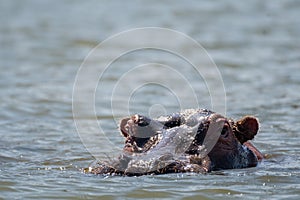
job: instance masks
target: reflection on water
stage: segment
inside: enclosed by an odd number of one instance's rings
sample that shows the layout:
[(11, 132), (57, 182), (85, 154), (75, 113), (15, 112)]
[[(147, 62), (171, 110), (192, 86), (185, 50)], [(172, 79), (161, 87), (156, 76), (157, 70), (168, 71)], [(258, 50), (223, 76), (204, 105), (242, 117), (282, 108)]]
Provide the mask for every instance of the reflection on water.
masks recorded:
[[(300, 28), (298, 24), (300, 3), (296, 1), (254, 1), (246, 3), (233, 1), (219, 2), (204, 1), (200, 3), (193, 1), (160, 2), (156, 1), (141, 2), (137, 1), (124, 2), (120, 1), (109, 2), (89, 1), (13, 1), (1, 1), (0, 11), (1, 15), (0, 82), (0, 178), (0, 197), (16, 199), (23, 198), (41, 199), (60, 198), (87, 198), (100, 197), (106, 199), (158, 198), (163, 199), (206, 199), (229, 198), (264, 199), (298, 199), (300, 186), (299, 175), (300, 161), (298, 157), (300, 150), (298, 142), (299, 130), (300, 97), (299, 93), (300, 79), (299, 64)], [(188, 174), (173, 174), (158, 176), (128, 177), (105, 177), (82, 174), (79, 170), (89, 165), (94, 160), (82, 143), (76, 132), (72, 116), (72, 89), (76, 73), (82, 61), (92, 48), (107, 37), (127, 29), (146, 26), (156, 26), (169, 28), (184, 32), (202, 44), (214, 60), (222, 73), (227, 95), (227, 115), (234, 118), (247, 114), (253, 114), (261, 120), (261, 130), (254, 142), (257, 147), (269, 155), (269, 159), (265, 160), (256, 168), (214, 172), (208, 175)], [(136, 90), (129, 105), (132, 112), (150, 113), (149, 108), (155, 104), (163, 105), (166, 112), (174, 112), (178, 107), (176, 100), (168, 90), (154, 85)], [(96, 113), (102, 127), (115, 145), (123, 145), (117, 129), (117, 124), (109, 113), (110, 104), (109, 100), (101, 98), (101, 93), (111, 92), (101, 90), (96, 93)], [(137, 53), (119, 61), (116, 65), (120, 70), (109, 71), (105, 79), (108, 91), (122, 72), (122, 66), (133, 66), (144, 55)], [(210, 100), (204, 82), (195, 77), (189, 66), (182, 63), (182, 69), (190, 82), (198, 87), (202, 107), (210, 107)], [(162, 57), (181, 66), (179, 59), (166, 54), (150, 53), (146, 55), (155, 60)], [(177, 87), (185, 87), (173, 80), (169, 74), (161, 73), (158, 79), (165, 79)], [(120, 118), (128, 114), (120, 110), (115, 115)], [(93, 117), (86, 117), (87, 124), (93, 121)], [(115, 99), (120, 101), (125, 97), (119, 94)], [(136, 79), (132, 78), (128, 84), (134, 84)], [(188, 102), (189, 95), (182, 89)]]

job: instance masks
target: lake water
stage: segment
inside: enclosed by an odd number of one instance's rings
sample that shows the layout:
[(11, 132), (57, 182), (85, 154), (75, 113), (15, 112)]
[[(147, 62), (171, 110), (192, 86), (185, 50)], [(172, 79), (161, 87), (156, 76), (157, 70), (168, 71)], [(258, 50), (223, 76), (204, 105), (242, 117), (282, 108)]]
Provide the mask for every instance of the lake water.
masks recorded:
[[(50, 0), (34, 1), (0, 0), (1, 32), (0, 62), (0, 198), (9, 199), (147, 199), (299, 199), (300, 193), (300, 120), (300, 38), (299, 14), (300, 2), (291, 0), (255, 1), (248, 2), (226, 1), (221, 2), (209, 1), (90, 1)], [(85, 135), (78, 133), (74, 123), (72, 109), (72, 95), (76, 74), (84, 59), (95, 46), (107, 38), (122, 31), (140, 27), (162, 27), (176, 30), (188, 35), (202, 45), (214, 61), (221, 73), (226, 93), (226, 115), (236, 119), (248, 113), (259, 118), (261, 124), (259, 133), (253, 142), (268, 158), (254, 168), (213, 172), (209, 174), (173, 174), (154, 176), (130, 177), (107, 177), (85, 174), (80, 171), (95, 160), (90, 149), (84, 141)], [(143, 62), (144, 56), (152, 62), (168, 61), (175, 64), (181, 64), (181, 60), (163, 52), (149, 50), (131, 54), (115, 63), (101, 80), (101, 84), (95, 92), (96, 115), (103, 130), (116, 147), (122, 147), (122, 141), (118, 129), (117, 119), (136, 112), (148, 115), (162, 114), (178, 111), (179, 107), (175, 95), (181, 95), (181, 100), (187, 104), (191, 101), (190, 94), (181, 83), (159, 66), (155, 66), (145, 74), (141, 72), (128, 79), (124, 87), (135, 85), (139, 87), (129, 97), (121, 88), (114, 98), (115, 107), (113, 116), (111, 112), (111, 99), (107, 98), (122, 74), (129, 70), (126, 66), (134, 66)], [(181, 71), (198, 94), (199, 107), (211, 108), (210, 98), (204, 81), (195, 76), (189, 65), (183, 63)], [(140, 85), (137, 81), (149, 76), (156, 77), (156, 81), (163, 80), (181, 92), (173, 95), (169, 90), (158, 85)], [(80, 120), (84, 122), (89, 133), (89, 124), (96, 123), (93, 116), (86, 112)], [(89, 140), (100, 154), (103, 147), (97, 145), (98, 136)], [(95, 66), (103, 69), (100, 59), (95, 61)], [(186, 52), (194, 53), (188, 47), (181, 47)], [(117, 51), (118, 45), (110, 49), (112, 54)], [(213, 85), (213, 90), (221, 89)]]

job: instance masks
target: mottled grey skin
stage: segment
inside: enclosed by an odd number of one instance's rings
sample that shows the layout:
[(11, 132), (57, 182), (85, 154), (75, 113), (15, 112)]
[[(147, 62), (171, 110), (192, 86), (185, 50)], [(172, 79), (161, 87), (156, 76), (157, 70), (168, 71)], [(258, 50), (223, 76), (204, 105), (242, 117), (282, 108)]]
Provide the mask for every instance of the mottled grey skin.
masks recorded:
[(141, 115), (137, 115), (121, 120), (120, 129), (125, 139), (125, 144), (123, 150), (118, 158), (107, 161), (100, 161), (89, 171), (95, 174), (143, 175), (148, 174), (158, 174), (182, 172), (186, 172), (205, 173), (214, 170), (253, 167), (263, 158), (262, 154), (248, 141), (254, 138), (258, 131), (259, 125), (257, 118), (246, 116), (236, 122), (211, 111), (204, 109), (190, 109), (174, 114), (160, 117), (156, 119), (151, 119)]

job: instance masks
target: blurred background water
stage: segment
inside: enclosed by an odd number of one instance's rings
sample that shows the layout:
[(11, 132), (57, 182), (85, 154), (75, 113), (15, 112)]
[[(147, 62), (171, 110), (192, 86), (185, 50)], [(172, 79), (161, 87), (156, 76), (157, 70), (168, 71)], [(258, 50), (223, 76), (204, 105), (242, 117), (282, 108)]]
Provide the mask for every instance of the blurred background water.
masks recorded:
[[(0, 35), (0, 126), (0, 199), (69, 199), (90, 198), (113, 199), (149, 199), (153, 198), (166, 199), (299, 199), (300, 191), (300, 146), (299, 142), (300, 118), (300, 65), (300, 30), (299, 21), (300, 2), (295, 0), (277, 0), (242, 2), (232, 1), (123, 1), (31, 0), (0, 0), (0, 14), (1, 18)], [(76, 131), (72, 115), (72, 91), (77, 71), (87, 54), (99, 43), (114, 34), (133, 28), (150, 26), (170, 28), (185, 33), (203, 45), (218, 67), (221, 72), (226, 91), (227, 105), (227, 115), (236, 119), (248, 113), (260, 118), (261, 126), (260, 132), (253, 143), (270, 157), (255, 168), (220, 171), (205, 175), (191, 174), (173, 174), (158, 176), (126, 177), (105, 177), (83, 174), (80, 170), (90, 164), (94, 159), (85, 147)], [(176, 99), (161, 87), (152, 86), (141, 88), (134, 93), (130, 105), (131, 111), (147, 114), (149, 107), (158, 102), (163, 105), (167, 112), (177, 110)], [(113, 116), (107, 114), (110, 108), (104, 105), (107, 99), (101, 99), (101, 92), (96, 95), (97, 116), (107, 133), (115, 139), (115, 144), (121, 147), (122, 143)], [(119, 67), (133, 65), (143, 54), (136, 53), (132, 57), (119, 62)], [(103, 83), (109, 85), (117, 81), (120, 70), (110, 71)], [(204, 91), (200, 107), (210, 107), (209, 98)], [(166, 54), (146, 53), (150, 58), (168, 58)], [(176, 86), (176, 82), (166, 74), (161, 74), (158, 79), (165, 78)], [(117, 115), (122, 117), (128, 114), (120, 111)], [(193, 85), (199, 80), (188, 79)], [(191, 76), (192, 72), (187, 70), (186, 74)], [(199, 88), (203, 87), (203, 82), (199, 82)], [(89, 121), (94, 120), (88, 117), (83, 119)]]

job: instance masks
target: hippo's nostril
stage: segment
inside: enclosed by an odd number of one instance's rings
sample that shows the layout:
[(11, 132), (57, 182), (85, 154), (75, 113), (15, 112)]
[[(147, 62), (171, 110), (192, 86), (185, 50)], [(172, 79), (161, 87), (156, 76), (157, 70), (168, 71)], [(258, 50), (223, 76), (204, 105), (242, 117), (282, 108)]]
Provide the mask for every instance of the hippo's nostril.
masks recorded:
[(140, 119), (139, 115), (135, 114), (137, 115), (132, 116), (131, 119), (132, 119), (134, 123), (138, 123)]

